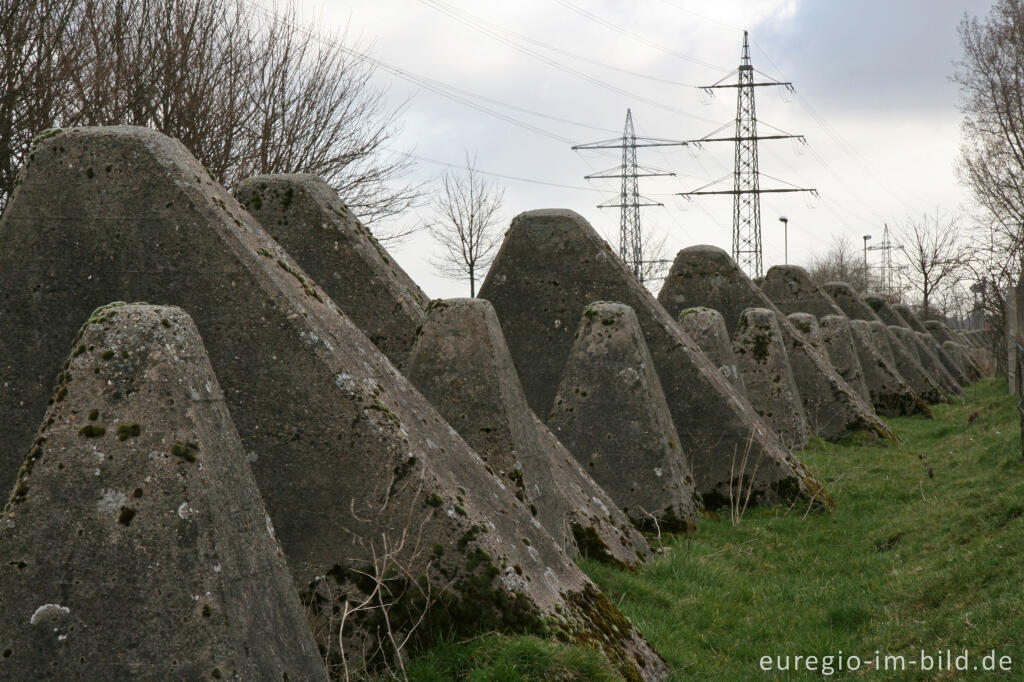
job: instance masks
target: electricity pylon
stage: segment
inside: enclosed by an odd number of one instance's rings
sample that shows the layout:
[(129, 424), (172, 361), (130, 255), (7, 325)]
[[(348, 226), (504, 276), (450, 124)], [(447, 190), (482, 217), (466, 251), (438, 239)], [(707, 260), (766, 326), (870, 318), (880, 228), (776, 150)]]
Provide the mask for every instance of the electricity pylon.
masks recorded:
[(895, 280), (896, 269), (893, 265), (892, 258), (892, 251), (895, 249), (903, 249), (901, 245), (892, 242), (890, 236), (890, 231), (887, 224), (884, 224), (883, 238), (882, 242), (876, 245), (865, 247), (869, 251), (874, 251), (879, 250), (884, 252), (881, 260), (879, 281), (883, 294), (888, 297), (892, 297), (896, 291)]
[[(731, 141), (735, 143), (735, 159), (732, 190), (705, 190), (725, 178), (708, 184), (694, 191), (679, 194), (684, 197), (715, 194), (733, 196), (732, 257), (739, 267), (752, 277), (760, 277), (763, 273), (760, 209), (760, 197), (761, 193), (800, 192), (808, 191), (817, 194), (816, 190), (793, 186), (781, 188), (762, 189), (759, 182), (761, 174), (758, 167), (758, 141), (770, 139), (797, 139), (805, 143), (804, 136), (787, 134), (782, 131), (771, 135), (758, 135), (754, 91), (756, 87), (783, 86), (792, 91), (792, 83), (770, 80), (754, 82), (754, 69), (750, 63), (748, 33), (744, 31), (740, 67), (712, 85), (701, 88), (710, 93), (714, 89), (737, 88), (737, 105), (734, 137), (714, 137), (730, 124), (725, 125), (702, 138), (689, 141), (699, 146), (702, 142), (716, 142)], [(738, 75), (735, 83), (724, 83), (734, 74)]]
[(646, 259), (643, 248), (643, 237), (640, 220), (640, 207), (665, 205), (638, 194), (638, 177), (675, 176), (672, 172), (644, 168), (637, 165), (636, 151), (637, 147), (686, 146), (686, 142), (635, 136), (631, 110), (628, 109), (622, 138), (572, 146), (572, 150), (591, 149), (622, 149), (622, 162), (619, 168), (585, 176), (585, 179), (621, 178), (621, 190), (618, 203), (608, 202), (598, 205), (598, 208), (620, 208), (619, 256), (642, 283), (645, 277), (644, 268)]

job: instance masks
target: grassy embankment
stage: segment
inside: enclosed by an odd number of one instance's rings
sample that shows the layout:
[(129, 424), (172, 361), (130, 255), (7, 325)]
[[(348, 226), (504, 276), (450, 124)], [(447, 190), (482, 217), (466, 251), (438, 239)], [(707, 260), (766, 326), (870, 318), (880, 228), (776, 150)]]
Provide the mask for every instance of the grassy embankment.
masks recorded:
[[(860, 656), (864, 665), (858, 672), (836, 671), (832, 679), (963, 679), (965, 672), (919, 671), (922, 649), (931, 656), (938, 650), (970, 651), (969, 666), (980, 665), (989, 650), (1012, 658), (1012, 670), (994, 677), (1024, 680), (1024, 481), (1015, 400), (1006, 394), (1005, 383), (990, 378), (968, 389), (965, 404), (938, 405), (935, 420), (904, 418), (887, 420), (905, 442), (899, 447), (880, 445), (854, 435), (839, 443), (816, 442), (800, 456), (825, 481), (840, 506), (832, 513), (807, 515), (799, 508), (750, 509), (736, 526), (727, 513), (704, 519), (693, 539), (669, 538), (667, 553), (633, 574), (584, 560), (581, 565), (675, 669), (673, 679), (727, 680), (760, 679), (822, 679), (822, 672), (787, 673), (759, 671), (759, 659), (766, 655)], [(469, 642), (441, 645), (411, 662), (411, 680), (533, 680), (542, 681), (616, 679), (596, 653), (529, 638), (492, 635)], [(876, 650), (918, 662), (901, 673), (871, 671)]]

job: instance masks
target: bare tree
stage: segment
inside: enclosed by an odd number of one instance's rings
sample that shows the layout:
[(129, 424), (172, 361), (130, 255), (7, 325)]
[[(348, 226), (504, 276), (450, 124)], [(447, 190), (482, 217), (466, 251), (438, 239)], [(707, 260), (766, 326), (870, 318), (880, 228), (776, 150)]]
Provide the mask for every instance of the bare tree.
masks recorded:
[(499, 227), (499, 214), (504, 196), (504, 190), (482, 179), (473, 160), (466, 154), (466, 172), (445, 171), (441, 176), (442, 190), (433, 203), (436, 221), (428, 227), (430, 233), (442, 248), (442, 255), (434, 261), (435, 266), (442, 275), (455, 279), (468, 279), (470, 284), (470, 296), (475, 297), (476, 283), (485, 273), (493, 260), (503, 234)]
[(87, 53), (81, 48), (80, 29), (81, 10), (78, 4), (64, 0), (6, 0), (0, 4), (0, 212), (15, 184), (17, 173), (30, 152), (32, 140), (38, 134), (57, 125), (73, 124), (76, 119), (71, 83), (72, 77), (87, 60)]
[(965, 17), (959, 27), (963, 56), (952, 79), (961, 87), (963, 117), (960, 175), (991, 219), (989, 229), (1002, 233), (1000, 241), (1017, 252), (1024, 237), (1024, 4), (1019, 0), (996, 0), (988, 17), (983, 20)]
[(831, 248), (823, 254), (814, 255), (806, 267), (809, 275), (814, 282), (820, 285), (832, 281), (844, 281), (859, 291), (867, 290), (872, 281), (865, 269), (862, 251), (846, 236), (833, 236)]
[[(960, 172), (961, 179), (971, 190), (983, 212), (974, 231), (975, 258), (971, 262), (974, 298), (994, 330), (993, 339), (1005, 339), (1006, 296), (1021, 277), (1024, 248), (1024, 4), (1019, 0), (995, 0), (988, 16), (982, 19), (965, 16), (959, 28), (963, 56), (952, 79), (960, 86), (963, 114)], [(1001, 350), (994, 348), (998, 360), (1006, 356)]]
[(907, 280), (910, 287), (921, 295), (922, 309), (925, 317), (931, 316), (933, 299), (938, 292), (959, 283), (973, 254), (973, 249), (960, 238), (962, 229), (959, 218), (952, 216), (942, 217), (938, 212), (933, 216), (923, 216), (921, 220), (908, 219), (896, 241), (902, 248), (901, 252), (909, 267)]
[[(225, 186), (257, 173), (311, 172), (324, 178), (367, 224), (405, 211), (419, 196), (419, 188), (399, 183), (412, 160), (387, 151), (384, 145), (396, 135), (398, 110), (388, 111), (383, 92), (371, 86), (372, 64), (356, 50), (343, 47), (344, 34), (321, 34), (300, 23), (292, 2), (268, 11), (246, 0), (11, 0), (21, 8), (11, 15), (23, 25), (20, 42), (4, 41), (0, 75), (42, 72), (45, 78), (31, 75), (32, 87), (24, 87), (19, 101), (31, 102), (39, 113), (9, 123), (22, 141), (10, 167), (21, 165), (30, 138), (43, 128), (69, 124), (98, 125), (128, 124), (152, 127), (180, 140)], [(0, 203), (13, 188), (13, 171), (0, 176)], [(68, 38), (58, 39), (53, 17), (66, 17)], [(21, 110), (0, 105), (0, 140), (4, 140), (4, 112)], [(47, 61), (37, 55), (52, 54)]]
[(673, 260), (670, 256), (667, 246), (667, 234), (663, 233), (658, 236), (649, 234), (645, 236), (641, 246), (642, 250), (642, 255), (640, 279), (647, 287), (653, 288), (656, 294), (671, 267)]

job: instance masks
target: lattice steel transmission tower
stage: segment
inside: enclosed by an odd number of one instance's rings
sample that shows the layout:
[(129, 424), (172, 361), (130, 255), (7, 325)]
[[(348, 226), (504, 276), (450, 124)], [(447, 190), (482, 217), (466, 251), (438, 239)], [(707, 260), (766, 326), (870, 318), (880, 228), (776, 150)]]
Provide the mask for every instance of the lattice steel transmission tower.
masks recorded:
[[(760, 194), (765, 193), (817, 191), (812, 189), (793, 186), (780, 188), (761, 189), (758, 162), (758, 141), (769, 139), (796, 139), (806, 142), (802, 135), (790, 135), (776, 129), (778, 134), (758, 135), (754, 92), (756, 87), (782, 86), (792, 91), (792, 83), (773, 80), (754, 82), (755, 69), (750, 63), (748, 33), (744, 31), (740, 67), (712, 85), (703, 87), (708, 92), (722, 88), (736, 88), (738, 93), (734, 137), (714, 137), (730, 125), (725, 125), (702, 138), (690, 142), (699, 145), (704, 142), (734, 141), (733, 190), (705, 190), (723, 179), (717, 180), (694, 191), (679, 194), (684, 197), (713, 194), (733, 196), (732, 256), (739, 267), (752, 277), (760, 277), (763, 273), (760, 204)], [(724, 83), (734, 75), (738, 76), (735, 83)]]
[(879, 284), (882, 294), (887, 297), (892, 298), (896, 290), (895, 276), (898, 268), (893, 265), (892, 252), (895, 249), (902, 249), (902, 246), (893, 242), (890, 236), (890, 231), (886, 223), (884, 224), (883, 239), (881, 243), (871, 246), (866, 247), (866, 251), (883, 251), (880, 265)]
[(638, 177), (674, 176), (675, 173), (640, 167), (637, 163), (636, 148), (641, 147), (670, 146), (686, 146), (686, 142), (646, 137), (636, 137), (631, 112), (628, 108), (622, 138), (601, 141), (573, 146), (572, 150), (595, 149), (622, 149), (622, 162), (619, 168), (585, 176), (586, 180), (616, 178), (621, 178), (621, 190), (618, 203), (603, 202), (597, 208), (620, 208), (619, 255), (642, 283), (645, 278), (645, 266), (648, 260), (644, 251), (639, 208), (650, 206), (664, 206), (639, 194)]

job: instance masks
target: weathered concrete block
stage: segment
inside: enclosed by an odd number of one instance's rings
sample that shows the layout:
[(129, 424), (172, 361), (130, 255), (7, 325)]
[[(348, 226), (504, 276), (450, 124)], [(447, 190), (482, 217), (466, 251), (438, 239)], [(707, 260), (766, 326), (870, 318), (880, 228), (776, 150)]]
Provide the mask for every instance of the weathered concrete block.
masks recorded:
[(966, 368), (968, 374), (975, 382), (984, 375), (974, 357), (970, 354), (964, 346), (953, 341), (944, 341), (942, 345), (943, 350), (961, 365)]
[(819, 484), (787, 450), (746, 399), (724, 377), (582, 217), (568, 210), (539, 210), (516, 216), (481, 289), (481, 296), (493, 302), (527, 397), (534, 411), (545, 416), (550, 409), (576, 334), (576, 324), (589, 302), (614, 299), (635, 309), (685, 452), (692, 458), (692, 469), (705, 505), (711, 509), (728, 504), (734, 454), (750, 450), (752, 461), (760, 462), (758, 489), (751, 504), (771, 502), (802, 496), (832, 504)]
[(0, 527), (0, 589), (4, 606), (0, 613), (0, 677), (11, 680), (190, 679), (326, 679), (324, 668), (243, 449), (192, 319), (178, 308), (122, 304), (98, 309), (75, 340), (40, 430), (23, 465)]
[(894, 308), (887, 300), (877, 294), (867, 293), (862, 296), (864, 303), (870, 307), (880, 320), (888, 326), (896, 326), (910, 328), (909, 324)]
[[(878, 413), (887, 416), (899, 416), (875, 402), (868, 379), (868, 373), (862, 365), (858, 351), (858, 344), (850, 327), (850, 320), (844, 315), (826, 315), (821, 318), (818, 326), (822, 341), (835, 368), (845, 380), (873, 405)], [(872, 365), (882, 359), (873, 357), (872, 347), (865, 347), (864, 355), (872, 359)], [(901, 378), (892, 378), (891, 384), (903, 383), (906, 391), (910, 391)], [(871, 382), (881, 384), (882, 380), (873, 371)], [(799, 312), (792, 315), (801, 315)]]
[(934, 379), (927, 374), (917, 358), (903, 344), (881, 320), (876, 319), (868, 322), (876, 344), (881, 349), (884, 356), (898, 369), (900, 374), (921, 398), (930, 403), (942, 402), (946, 396)]
[(565, 466), (566, 449), (543, 436), (524, 396), (496, 315), (489, 301), (481, 299), (433, 300), (411, 353), (406, 375), (494, 471), (513, 488), (548, 532), (572, 555), (581, 550), (594, 558), (607, 560), (632, 568), (642, 562), (651, 548), (612, 500), (579, 466)]
[(963, 340), (953, 336), (952, 332), (946, 325), (939, 321), (935, 320), (926, 320), (924, 324), (927, 330), (938, 342), (943, 343), (949, 341), (954, 343), (963, 344)]
[[(0, 441), (10, 465), (18, 442), (29, 443), (28, 418), (41, 418), (52, 378), (79, 324), (97, 304), (124, 298), (179, 305), (192, 315), (202, 335), (318, 640), (333, 666), (338, 658), (337, 608), (361, 601), (376, 584), (367, 574), (384, 580), (393, 601), (389, 621), (397, 637), (405, 637), (418, 622), (407, 651), (440, 637), (500, 629), (530, 630), (598, 644), (626, 670), (659, 676), (664, 664), (549, 536), (433, 408), (224, 188), (212, 181), (181, 144), (146, 128), (74, 128), (40, 142), (0, 221), (0, 342), (11, 350), (2, 361), (6, 383)], [(342, 638), (351, 661), (393, 653), (378, 626), (380, 610), (369, 609), (350, 615)], [(618, 631), (606, 628), (609, 618), (621, 625)]]
[(894, 304), (893, 308), (910, 326), (919, 336), (922, 341), (936, 354), (944, 366), (961, 386), (966, 386), (973, 381), (963, 367), (948, 354), (937, 340), (929, 333), (927, 329), (910, 307), (904, 304)]
[(657, 300), (674, 316), (685, 307), (704, 305), (721, 311), (728, 330), (734, 334), (740, 313), (747, 307), (763, 307), (775, 312), (786, 341), (786, 348), (808, 420), (814, 433), (828, 439), (835, 439), (854, 429), (865, 429), (887, 439), (896, 438), (875, 414), (872, 406), (844, 381), (825, 357), (811, 346), (773, 303), (759, 290), (721, 248), (703, 245), (683, 249), (678, 253)]
[(788, 313), (787, 318), (808, 340), (816, 348), (829, 360), (840, 375), (865, 401), (871, 403), (871, 396), (864, 378), (864, 373), (857, 355), (848, 321), (845, 315), (831, 317), (841, 317), (843, 321), (833, 325), (827, 332), (812, 313)]
[(796, 265), (777, 265), (771, 267), (766, 274), (763, 282), (758, 288), (782, 311), (788, 315), (794, 313), (808, 313), (818, 318), (828, 315), (842, 315), (843, 311), (810, 277), (804, 268)]
[(824, 284), (821, 288), (841, 309), (851, 320), (880, 321), (878, 316), (864, 301), (851, 285), (845, 282), (837, 281)]
[(573, 536), (582, 555), (607, 563), (616, 564), (629, 568), (644, 560), (651, 551), (650, 545), (603, 488), (586, 472), (573, 455), (558, 439), (546, 424), (530, 411), (542, 443), (551, 456), (555, 476), (558, 482), (557, 492), (565, 497), (575, 513), (571, 519)]
[(585, 308), (576, 338), (548, 419), (548, 427), (638, 527), (689, 532), (695, 528), (697, 518), (694, 479), (674, 425), (652, 360), (633, 308), (619, 303), (595, 302)]
[(402, 368), (410, 351), (428, 299), (424, 293), (342, 202), (333, 188), (317, 176), (306, 174), (258, 175), (242, 181), (233, 192), (239, 201), (323, 289), (341, 309), (397, 367)]
[(978, 379), (972, 375), (970, 368), (963, 365), (950, 354), (946, 352), (945, 348), (930, 334), (926, 332), (915, 332), (920, 341), (934, 353), (942, 363), (944, 367), (956, 380), (962, 387), (966, 387)]
[[(852, 320), (865, 320), (872, 324), (877, 346), (919, 396), (929, 403), (940, 402), (945, 399), (945, 392), (932, 377), (927, 374), (920, 362), (901, 340), (895, 336), (871, 306), (845, 282), (831, 282), (825, 284), (823, 288), (836, 302)], [(878, 335), (885, 336), (886, 343), (881, 342)], [(883, 300), (876, 297), (876, 302)]]
[(870, 323), (864, 320), (835, 316), (826, 316), (830, 319), (822, 318), (822, 329), (826, 330), (840, 326), (840, 319), (845, 319), (855, 340), (855, 346), (874, 405), (879, 412), (888, 416), (896, 416), (918, 414), (933, 416), (929, 407), (899, 372), (891, 355), (887, 338), (883, 337), (884, 351), (876, 342), (876, 338)]
[(983, 376), (995, 376), (997, 364), (994, 349), (996, 345), (993, 340), (994, 333), (990, 330), (964, 330), (951, 330), (953, 337), (966, 347), (968, 351), (978, 365)]
[(889, 325), (890, 330), (904, 345), (907, 349), (912, 350), (927, 374), (933, 379), (946, 394), (947, 399), (955, 395), (962, 394), (963, 389), (953, 376), (947, 371), (939, 358), (918, 336), (909, 326)]
[(733, 338), (733, 349), (751, 401), (755, 409), (772, 427), (788, 447), (798, 449), (806, 447), (810, 437), (810, 431), (790, 364), (789, 359), (775, 313), (765, 308), (748, 308), (742, 313)]
[(900, 303), (892, 304), (893, 309), (914, 331), (927, 333), (927, 329), (923, 324), (920, 319), (913, 311), (910, 306)]
[(937, 355), (917, 337), (908, 321), (886, 300), (880, 296), (872, 294), (868, 294), (863, 297), (864, 301), (889, 328), (892, 333), (912, 355), (916, 357), (928, 375), (933, 378), (948, 397), (962, 393), (962, 388), (955, 378), (948, 372)]
[(678, 322), (681, 327), (736, 389), (748, 398), (737, 364), (730, 337), (721, 314), (716, 310), (704, 307), (696, 307), (683, 310), (678, 317)]

